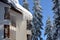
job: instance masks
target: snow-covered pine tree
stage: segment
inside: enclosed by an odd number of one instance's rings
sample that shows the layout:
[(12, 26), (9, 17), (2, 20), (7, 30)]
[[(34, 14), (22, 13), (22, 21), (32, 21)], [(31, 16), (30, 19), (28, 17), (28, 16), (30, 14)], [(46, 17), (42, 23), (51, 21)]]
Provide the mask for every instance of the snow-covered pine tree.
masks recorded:
[(56, 31), (53, 36), (53, 40), (60, 40), (60, 0), (53, 0), (54, 5), (53, 9), (55, 14), (54, 17), (55, 21), (54, 19), (56, 30)]
[(50, 19), (50, 17), (49, 17), (46, 22), (45, 32), (45, 36), (46, 34), (47, 36), (46, 40), (52, 40), (52, 27)]
[(23, 0), (23, 7), (27, 9), (28, 11), (29, 9), (29, 5), (27, 1), (28, 0)]
[(34, 3), (33, 10), (34, 14), (33, 15), (33, 22), (32, 20), (33, 25), (32, 28), (33, 26), (32, 31), (33, 40), (38, 40), (38, 38), (41, 40), (43, 40), (41, 36), (41, 29), (43, 29), (42, 26), (43, 25), (42, 20), (41, 9), (42, 11), (40, 4), (40, 0), (33, 0), (33, 5)]

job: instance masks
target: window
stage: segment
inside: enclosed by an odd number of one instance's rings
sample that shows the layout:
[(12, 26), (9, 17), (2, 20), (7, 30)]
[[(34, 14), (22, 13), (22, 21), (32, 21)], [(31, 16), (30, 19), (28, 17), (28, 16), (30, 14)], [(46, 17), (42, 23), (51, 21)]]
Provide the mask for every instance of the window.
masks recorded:
[(31, 35), (27, 34), (27, 40), (32, 40), (32, 39)]
[(31, 23), (31, 19), (29, 22), (27, 19), (27, 29), (30, 30), (31, 30), (32, 26)]
[(5, 10), (4, 19), (10, 19), (9, 8), (10, 7), (5, 7)]
[(16, 27), (16, 23), (12, 20), (11, 23), (12, 26)]
[(16, 27), (16, 21), (15, 16), (12, 16), (12, 14), (10, 19), (11, 21), (11, 25), (15, 27)]
[(5, 37), (9, 38), (10, 36), (10, 28), (9, 27), (11, 26), (7, 25), (4, 25), (4, 38), (7, 38)]

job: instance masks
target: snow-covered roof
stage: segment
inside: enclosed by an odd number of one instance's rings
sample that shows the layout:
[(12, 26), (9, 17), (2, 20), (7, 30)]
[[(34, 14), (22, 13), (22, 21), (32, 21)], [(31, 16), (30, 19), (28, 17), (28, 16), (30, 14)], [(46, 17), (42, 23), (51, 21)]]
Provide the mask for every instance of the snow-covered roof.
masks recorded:
[(15, 4), (17, 5), (15, 8), (23, 13), (24, 18), (29, 20), (33, 19), (31, 18), (33, 17), (31, 13), (20, 5), (19, 4)]
[(18, 0), (8, 0), (8, 3), (11, 3), (15, 9), (23, 13), (23, 15), (24, 19), (31, 20), (32, 20), (33, 17), (31, 13), (26, 9), (20, 5)]

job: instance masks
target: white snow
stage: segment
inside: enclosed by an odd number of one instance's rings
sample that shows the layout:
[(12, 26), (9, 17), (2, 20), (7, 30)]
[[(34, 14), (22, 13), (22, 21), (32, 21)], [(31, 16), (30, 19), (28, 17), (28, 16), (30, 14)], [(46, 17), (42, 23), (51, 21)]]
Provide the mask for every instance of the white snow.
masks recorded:
[(19, 11), (23, 13), (24, 19), (26, 19), (31, 20), (33, 16), (32, 15), (29, 11), (20, 5), (18, 0), (8, 0), (10, 4), (11, 3), (14, 7), (15, 8)]

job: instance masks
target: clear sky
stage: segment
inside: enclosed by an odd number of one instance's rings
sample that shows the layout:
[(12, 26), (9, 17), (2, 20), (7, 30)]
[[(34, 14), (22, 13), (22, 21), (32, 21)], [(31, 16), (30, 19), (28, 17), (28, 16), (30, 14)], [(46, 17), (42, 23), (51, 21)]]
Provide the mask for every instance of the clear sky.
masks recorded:
[[(44, 21), (42, 21), (44, 25), (42, 26), (45, 30), (46, 22), (46, 21), (48, 17), (48, 15), (53, 23), (53, 15), (54, 15), (52, 10), (53, 6), (52, 0), (40, 0), (40, 6), (41, 6), (43, 10), (42, 11), (43, 19), (42, 20)], [(33, 4), (33, 0), (28, 0), (30, 12), (33, 14), (33, 9), (32, 11)], [(43, 40), (47, 40), (46, 39), (43, 34), (44, 34), (44, 29), (42, 32), (42, 37), (45, 39)], [(22, 0), (19, 0), (19, 1), (22, 6)]]

